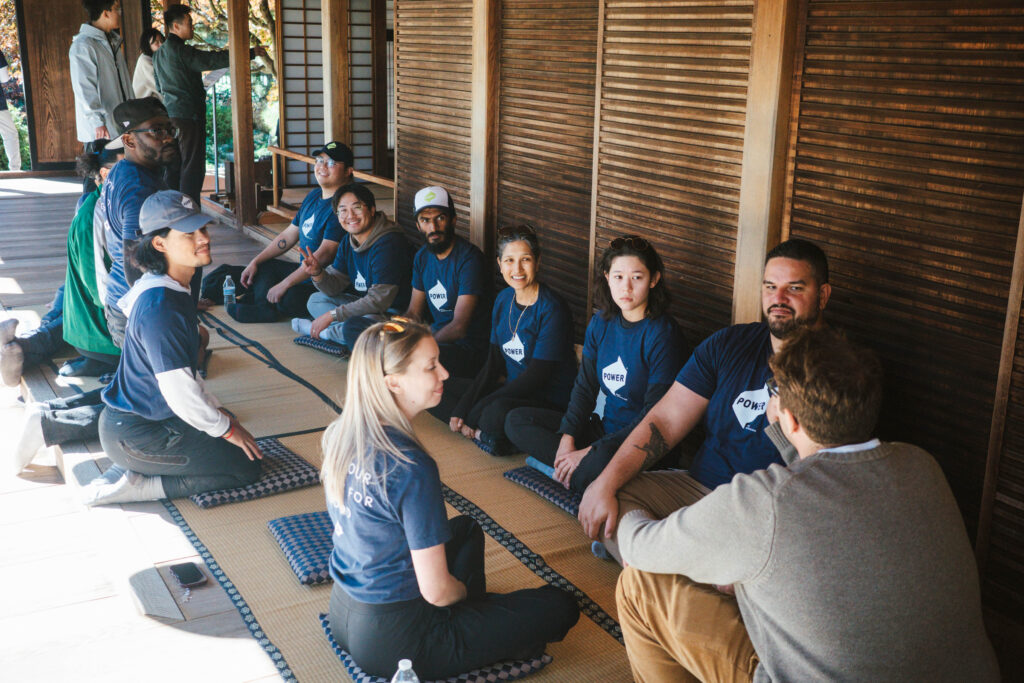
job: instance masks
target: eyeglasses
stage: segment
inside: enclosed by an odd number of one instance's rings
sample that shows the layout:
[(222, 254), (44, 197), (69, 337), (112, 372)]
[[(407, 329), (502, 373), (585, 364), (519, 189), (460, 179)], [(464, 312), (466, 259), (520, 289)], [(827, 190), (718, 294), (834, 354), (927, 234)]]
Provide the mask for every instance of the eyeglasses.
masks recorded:
[(640, 237), (634, 236), (628, 236), (626, 237), (620, 237), (611, 241), (610, 246), (611, 249), (620, 249), (624, 247), (635, 249), (639, 251), (648, 251), (651, 247), (650, 243), (646, 240)]
[(336, 166), (343, 163), (330, 158), (317, 157), (315, 161), (315, 166), (324, 166), (329, 169), (332, 169)]
[(766, 379), (766, 387), (768, 391), (770, 397), (777, 397), (779, 394), (780, 388), (778, 383), (774, 377)]
[(134, 129), (125, 132), (138, 133), (147, 132), (157, 138), (164, 138), (173, 139), (178, 137), (179, 130), (176, 126), (170, 125), (165, 126), (160, 126), (149, 128)]
[(345, 206), (339, 205), (337, 214), (343, 216), (351, 213), (354, 215), (363, 215), (368, 209), (367, 205), (361, 202), (357, 202), (349, 206)]

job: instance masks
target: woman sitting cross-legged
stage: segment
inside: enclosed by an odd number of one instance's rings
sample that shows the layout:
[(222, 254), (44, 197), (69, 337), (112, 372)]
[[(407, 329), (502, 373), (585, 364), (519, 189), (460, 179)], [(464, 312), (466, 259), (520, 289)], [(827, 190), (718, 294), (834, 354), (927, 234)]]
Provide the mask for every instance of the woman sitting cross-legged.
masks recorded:
[(494, 455), (507, 455), (514, 451), (505, 431), (506, 417), (512, 409), (530, 406), (564, 412), (576, 372), (576, 362), (572, 341), (572, 317), (567, 305), (555, 292), (537, 279), (540, 261), (540, 245), (534, 229), (529, 224), (503, 228), (497, 232), (498, 265), (508, 287), (497, 295), (492, 312), (490, 350), (484, 366), (474, 380), (452, 379), (446, 386), (447, 396), (443, 404), (430, 413), (449, 424), (451, 430), (476, 440), (479, 446)]
[[(682, 342), (677, 323), (668, 313), (669, 295), (663, 280), (663, 263), (652, 245), (640, 237), (615, 238), (603, 254), (593, 288), (599, 310), (588, 323), (581, 364), (567, 410), (563, 413), (539, 408), (518, 408), (509, 413), (504, 429), (517, 447), (554, 469), (554, 478), (575, 492), (582, 493), (603, 470), (627, 436), (670, 387), (682, 364)], [(603, 416), (599, 418), (594, 412), (599, 394), (604, 396)]]
[(224, 411), (208, 392), (197, 370), (200, 341), (196, 308), (188, 286), (197, 268), (211, 263), (210, 240), (205, 226), (214, 219), (202, 214), (191, 199), (177, 191), (161, 191), (146, 199), (139, 214), (142, 237), (135, 251), (135, 260), (145, 273), (118, 302), (128, 319), (121, 359), (113, 381), (102, 393), (105, 407), (100, 417), (99, 434), (103, 448), (116, 467), (83, 489), (83, 502), (89, 505), (107, 504), (180, 497), (212, 490), (248, 485), (259, 478), (261, 454), (252, 435)]
[(333, 582), (328, 619), (335, 639), (369, 675), (389, 676), (403, 657), (411, 660), (421, 680), (446, 678), (495, 662), (539, 655), (550, 641), (561, 641), (580, 616), (574, 597), (551, 586), (502, 594), (486, 593), (482, 528), (466, 515), (447, 519), (437, 464), (417, 441), (410, 424), (415, 416), (439, 402), (448, 373), (439, 363), (439, 349), (428, 327), (402, 319), (374, 324), (358, 337), (348, 367), (345, 410), (325, 431), (322, 477), (334, 530), (330, 570)]

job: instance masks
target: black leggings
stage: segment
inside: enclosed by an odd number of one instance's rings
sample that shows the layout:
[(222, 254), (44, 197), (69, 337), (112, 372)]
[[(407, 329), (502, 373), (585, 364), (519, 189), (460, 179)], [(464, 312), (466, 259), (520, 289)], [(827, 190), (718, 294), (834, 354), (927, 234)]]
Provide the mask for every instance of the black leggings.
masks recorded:
[[(547, 465), (553, 466), (556, 454), (562, 435), (558, 432), (564, 412), (538, 408), (525, 407), (510, 411), (505, 422), (505, 432), (517, 448)], [(624, 439), (617, 436), (605, 436), (603, 425), (598, 417), (593, 414), (576, 441), (576, 449), (592, 446), (589, 451), (580, 462), (570, 479), (570, 490), (582, 494), (586, 489), (601, 473), (614, 456)]]
[(329, 616), (333, 637), (368, 674), (388, 678), (396, 671), (399, 659), (408, 658), (421, 681), (443, 679), (503, 660), (527, 658), (540, 654), (547, 643), (562, 640), (579, 618), (579, 608), (571, 594), (550, 586), (501, 594), (486, 594), (483, 548), (483, 532), (475, 521), (466, 515), (449, 520), (453, 537), (445, 546), (449, 571), (467, 585), (468, 598), (447, 607), (437, 607), (420, 598), (395, 603), (369, 604), (353, 600), (338, 583), (332, 587)]
[(107, 406), (100, 415), (99, 424), (100, 442), (109, 458), (116, 464), (126, 469), (146, 475), (161, 475), (165, 493), (168, 498), (182, 497), (208, 491), (243, 486), (253, 483), (260, 477), (259, 461), (250, 461), (242, 449), (221, 438), (213, 437), (193, 427), (177, 417), (154, 421)]

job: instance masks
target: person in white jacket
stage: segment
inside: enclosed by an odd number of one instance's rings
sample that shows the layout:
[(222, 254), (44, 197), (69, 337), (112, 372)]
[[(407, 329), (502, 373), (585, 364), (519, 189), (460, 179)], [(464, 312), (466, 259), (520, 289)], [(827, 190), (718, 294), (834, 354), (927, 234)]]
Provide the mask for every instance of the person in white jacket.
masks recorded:
[(118, 302), (128, 319), (121, 359), (114, 378), (101, 395), (105, 406), (99, 422), (100, 442), (115, 467), (83, 489), (83, 503), (93, 505), (174, 498), (253, 483), (259, 477), (261, 453), (253, 436), (208, 392), (197, 368), (200, 338), (196, 308), (188, 287), (197, 268), (210, 264), (210, 241), (206, 226), (213, 218), (202, 214), (190, 198), (176, 191), (164, 190), (147, 197), (140, 212), (141, 239), (134, 256), (145, 273)]
[(142, 98), (152, 96), (162, 100), (160, 93), (156, 85), (153, 67), (153, 54), (164, 44), (164, 35), (157, 29), (152, 27), (145, 30), (140, 37), (140, 54), (136, 64), (132, 82), (135, 98)]
[(90, 21), (81, 25), (79, 33), (73, 38), (69, 52), (71, 82), (75, 101), (77, 136), (79, 141), (87, 144), (99, 139), (112, 139), (119, 129), (114, 126), (113, 111), (117, 105), (133, 97), (130, 74), (126, 62), (122, 37), (115, 32), (121, 25), (120, 0), (81, 0)]
[[(8, 162), (8, 171), (21, 171), (21, 164), (20, 145), (19, 134), (11, 116), (5, 96), (0, 90), (0, 139), (3, 143)], [(4, 55), (0, 51), (0, 86), (11, 79), (7, 61)]]

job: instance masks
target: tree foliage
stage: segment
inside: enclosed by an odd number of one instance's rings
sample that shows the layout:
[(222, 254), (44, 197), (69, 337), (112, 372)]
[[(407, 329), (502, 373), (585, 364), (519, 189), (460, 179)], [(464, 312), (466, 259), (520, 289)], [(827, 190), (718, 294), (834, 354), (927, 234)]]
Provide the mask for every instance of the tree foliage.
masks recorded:
[(0, 0), (0, 48), (9, 63), (9, 70), (12, 76), (20, 82), (22, 78), (21, 60), (18, 39), (18, 33), (15, 8), (15, 0)]

